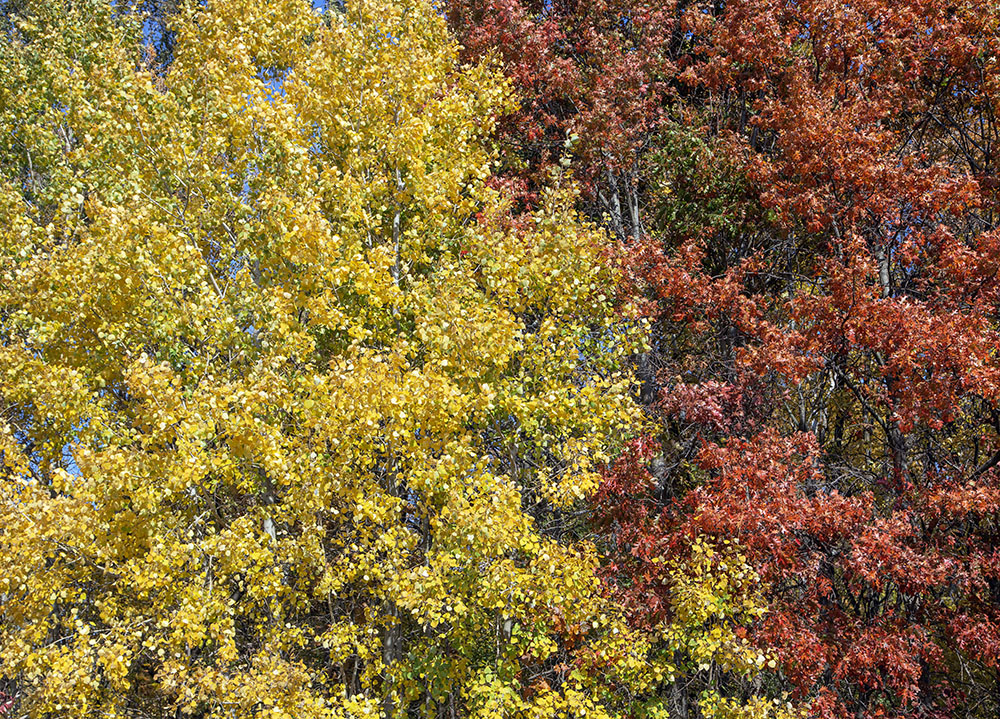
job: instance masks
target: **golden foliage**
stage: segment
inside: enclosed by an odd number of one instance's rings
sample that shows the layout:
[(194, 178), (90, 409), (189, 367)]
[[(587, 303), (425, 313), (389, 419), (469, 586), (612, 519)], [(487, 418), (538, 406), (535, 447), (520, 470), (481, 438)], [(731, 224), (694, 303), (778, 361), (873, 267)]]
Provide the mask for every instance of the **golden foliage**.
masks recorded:
[[(595, 550), (575, 534), (570, 511), (595, 485), (599, 465), (636, 422), (628, 381), (614, 370), (637, 344), (637, 324), (610, 304), (614, 272), (602, 255), (600, 233), (574, 216), (572, 188), (557, 176), (538, 215), (514, 222), (501, 197), (484, 184), (495, 158), (488, 139), (494, 117), (511, 103), (508, 85), (489, 66), (459, 67), (442, 19), (425, 0), (351, 2), (345, 13), (318, 14), (302, 1), (213, 0), (183, 5), (172, 22), (177, 44), (170, 70), (161, 73), (144, 50), (139, 16), (103, 2), (24, 3), (0, 49), (0, 253), (3, 498), (7, 510), (0, 536), (0, 672), (19, 682), (21, 706), (33, 716), (334, 717), (441, 713), (457, 705), (478, 716), (601, 714), (603, 683), (598, 676), (559, 680), (554, 661), (573, 661), (581, 647), (566, 628), (605, 614), (583, 644), (628, 631), (597, 591)], [(532, 683), (532, 673), (551, 677), (548, 689)]]

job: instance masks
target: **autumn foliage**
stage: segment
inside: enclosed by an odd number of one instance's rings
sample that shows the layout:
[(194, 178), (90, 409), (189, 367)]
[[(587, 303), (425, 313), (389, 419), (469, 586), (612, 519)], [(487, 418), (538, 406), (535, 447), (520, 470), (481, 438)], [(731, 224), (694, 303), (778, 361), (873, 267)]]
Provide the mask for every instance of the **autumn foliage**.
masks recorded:
[[(995, 4), (955, 2), (822, 2), (679, 3), (659, 6), (655, 20), (629, 2), (605, 5), (597, 23), (586, 3), (547, 6), (529, 30), (536, 39), (546, 26), (573, 27), (597, 48), (620, 43), (618, 28), (628, 28), (633, 72), (653, 74), (606, 117), (655, 103), (644, 124), (650, 139), (632, 142), (644, 195), (637, 239), (624, 245), (633, 284), (655, 322), (651, 350), (638, 365), (646, 404), (659, 429), (632, 447), (609, 472), (597, 503), (598, 519), (617, 558), (606, 570), (607, 585), (632, 609), (636, 626), (647, 625), (665, 611), (662, 559), (682, 553), (695, 536), (737, 540), (768, 586), (769, 613), (755, 626), (755, 642), (778, 653), (780, 670), (772, 680), (805, 700), (814, 716), (990, 716), (997, 712), (1000, 579), (997, 549), (1000, 359), (997, 348), (1000, 236), (996, 230), (999, 13)], [(558, 43), (538, 72), (601, 74), (601, 54)], [(559, 118), (561, 128), (592, 126), (589, 113), (611, 97), (595, 84)], [(576, 156), (588, 177), (610, 176), (609, 156), (589, 148)], [(522, 104), (517, 123), (546, 125), (550, 117), (534, 101)], [(511, 61), (514, 77), (533, 77), (526, 55)], [(588, 142), (617, 148), (616, 139), (592, 133)], [(625, 73), (609, 63), (608, 82)], [(672, 27), (672, 45), (659, 40)]]
[(17, 716), (222, 717), (498, 716), (607, 715), (626, 701), (609, 697), (609, 683), (643, 686), (653, 681), (643, 638), (596, 589), (598, 554), (566, 516), (599, 481), (598, 467), (634, 429), (637, 413), (617, 366), (642, 339), (605, 292), (618, 271), (603, 259), (603, 234), (576, 216), (569, 179), (553, 176), (538, 212), (514, 219), (505, 200), (484, 185), (493, 161), (490, 125), (509, 103), (509, 83), (486, 65), (460, 67), (443, 21), (427, 3), (366, 2), (326, 15), (295, 1), (262, 5), (237, 1), (186, 5), (166, 20), (177, 38), (166, 72), (145, 42), (143, 14), (102, 2), (21, 4), (7, 15), (1, 50), (0, 263), (3, 527), (0, 531), (0, 670)]
[(13, 0), (0, 8), (0, 388), (0, 715), (24, 717), (349, 717), (583, 719), (839, 719), (993, 717), (1000, 711), (1000, 190), (1000, 6), (967, 0), (667, 0), (415, 0), (139, 2)]

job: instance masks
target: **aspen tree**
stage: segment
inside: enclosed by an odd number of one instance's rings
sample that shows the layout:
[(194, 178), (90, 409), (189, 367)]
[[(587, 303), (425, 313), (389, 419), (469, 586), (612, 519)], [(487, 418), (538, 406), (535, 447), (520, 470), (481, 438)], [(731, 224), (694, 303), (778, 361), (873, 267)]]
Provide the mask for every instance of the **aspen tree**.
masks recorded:
[(0, 534), (0, 674), (17, 693), (15, 712), (30, 716), (91, 717), (603, 716), (614, 709), (613, 687), (653, 682), (644, 642), (598, 592), (596, 551), (575, 530), (573, 508), (598, 485), (599, 467), (637, 422), (628, 380), (615, 369), (638, 345), (637, 322), (612, 303), (615, 270), (604, 257), (602, 234), (575, 216), (571, 184), (556, 176), (538, 213), (518, 218), (486, 181), (496, 156), (488, 139), (495, 117), (512, 103), (507, 83), (486, 64), (461, 67), (441, 16), (424, 0), (362, 0), (324, 14), (294, 0), (185, 3), (169, 21), (173, 59), (166, 70), (144, 45), (142, 16), (122, 3), (26, 1), (6, 8), (0, 50), (0, 450), (5, 518)]

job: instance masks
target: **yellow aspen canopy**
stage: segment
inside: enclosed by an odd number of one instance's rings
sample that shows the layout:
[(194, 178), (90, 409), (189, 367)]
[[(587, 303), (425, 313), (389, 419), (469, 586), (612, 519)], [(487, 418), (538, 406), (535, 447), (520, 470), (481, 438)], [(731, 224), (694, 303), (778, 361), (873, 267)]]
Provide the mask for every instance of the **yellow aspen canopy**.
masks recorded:
[(582, 537), (572, 508), (597, 486), (599, 466), (636, 425), (628, 380), (615, 369), (637, 345), (636, 322), (611, 304), (616, 271), (603, 255), (600, 231), (575, 217), (571, 183), (556, 176), (539, 213), (519, 219), (486, 183), (496, 156), (490, 138), (495, 118), (514, 102), (505, 79), (488, 65), (459, 66), (441, 14), (423, 0), (364, 0), (321, 14), (302, 1), (182, 3), (168, 23), (175, 42), (169, 68), (158, 62), (134, 7), (96, 0), (53, 4), (27, 0), (8, 8), (0, 51), (0, 391), (4, 523), (0, 531), (0, 673), (19, 684), (19, 706), (32, 716), (313, 717), (420, 715), (602, 714), (606, 668), (527, 693), (520, 684), (580, 650), (565, 629), (586, 622), (623, 665), (644, 652), (596, 590), (596, 552)]

